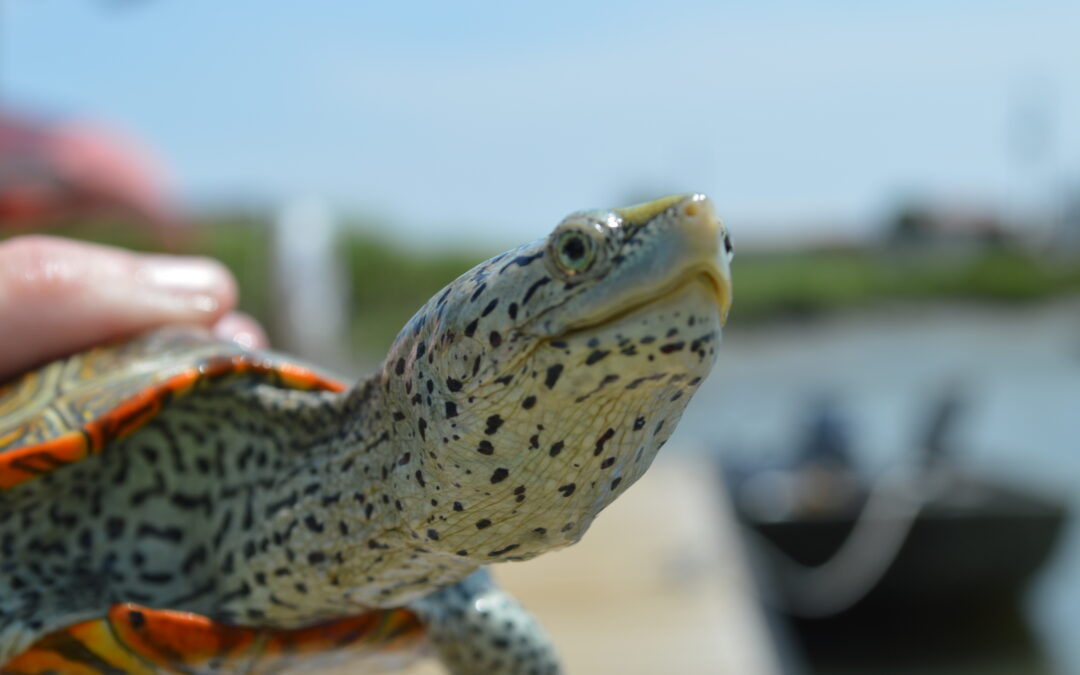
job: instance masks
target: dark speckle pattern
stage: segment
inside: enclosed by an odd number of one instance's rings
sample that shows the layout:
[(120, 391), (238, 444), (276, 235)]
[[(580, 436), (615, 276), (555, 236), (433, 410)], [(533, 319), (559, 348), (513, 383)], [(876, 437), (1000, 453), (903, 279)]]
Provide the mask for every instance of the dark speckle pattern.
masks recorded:
[[(491, 562), (526, 559), (579, 538), (600, 510), (643, 473), (672, 431), (687, 401), (711, 366), (720, 332), (720, 309), (706, 284), (657, 280), (664, 303), (641, 303), (651, 255), (666, 246), (665, 261), (701, 255), (697, 251), (672, 252), (699, 202), (669, 202), (644, 222), (619, 223), (620, 214), (572, 215), (550, 239), (522, 247), (475, 267), (434, 297), (402, 330), (378, 373), (342, 395), (300, 390), (272, 378), (242, 376), (209, 383), (167, 403), (146, 425), (77, 464), (0, 493), (0, 562), (0, 630), (41, 631), (115, 603), (129, 601), (199, 613), (239, 625), (307, 625), (365, 607), (410, 603), (427, 618), (437, 653), (458, 672), (558, 673), (549, 643), (530, 616), (507, 596), (469, 573)], [(582, 274), (568, 274), (559, 255), (580, 255), (581, 241), (557, 255), (558, 232), (580, 227), (598, 240), (598, 262)], [(192, 357), (178, 352), (159, 359), (161, 366)], [(621, 293), (634, 298), (633, 309), (617, 305)], [(488, 611), (474, 611), (479, 597), (491, 598)], [(207, 341), (207, 354), (227, 349)]]

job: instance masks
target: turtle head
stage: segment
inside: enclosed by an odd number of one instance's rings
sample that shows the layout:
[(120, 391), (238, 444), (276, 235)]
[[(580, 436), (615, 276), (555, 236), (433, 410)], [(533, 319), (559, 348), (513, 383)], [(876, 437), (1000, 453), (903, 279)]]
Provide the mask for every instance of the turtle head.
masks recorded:
[(731, 242), (706, 196), (694, 194), (674, 196), (627, 208), (576, 212), (565, 218), (547, 237), (488, 260), (460, 277), (429, 301), (401, 332), (384, 365), (381, 380), (394, 419), (393, 478), (408, 528), (427, 541), (424, 547), (483, 563), (526, 558), (577, 541), (600, 510), (643, 474), (676, 425), (689, 398), (709, 372), (731, 301)]

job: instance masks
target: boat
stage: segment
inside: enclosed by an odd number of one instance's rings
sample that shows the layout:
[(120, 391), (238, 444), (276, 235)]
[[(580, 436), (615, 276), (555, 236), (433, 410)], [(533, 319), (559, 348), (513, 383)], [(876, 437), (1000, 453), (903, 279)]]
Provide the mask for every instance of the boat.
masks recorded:
[(1053, 554), (1069, 519), (1066, 499), (965, 468), (950, 434), (964, 405), (958, 389), (949, 388), (931, 412), (916, 452), (906, 461), (872, 478), (858, 471), (847, 422), (836, 401), (826, 398), (813, 405), (810, 423), (791, 459), (778, 465), (725, 466), (723, 474), (762, 601), (768, 611), (776, 640), (797, 655), (794, 660), (823, 671), (877, 672), (883, 660), (896, 672), (1052, 672), (1023, 611), (1025, 594)]

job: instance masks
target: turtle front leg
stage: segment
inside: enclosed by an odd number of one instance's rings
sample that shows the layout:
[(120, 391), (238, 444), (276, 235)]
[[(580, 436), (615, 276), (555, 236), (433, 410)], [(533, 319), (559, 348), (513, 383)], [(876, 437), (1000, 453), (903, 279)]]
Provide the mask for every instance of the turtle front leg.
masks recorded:
[(411, 607), (427, 625), (430, 638), (439, 658), (452, 675), (558, 675), (562, 672), (552, 643), (536, 619), (508, 593), (497, 587), (486, 570), (481, 569), (460, 582), (416, 601)]

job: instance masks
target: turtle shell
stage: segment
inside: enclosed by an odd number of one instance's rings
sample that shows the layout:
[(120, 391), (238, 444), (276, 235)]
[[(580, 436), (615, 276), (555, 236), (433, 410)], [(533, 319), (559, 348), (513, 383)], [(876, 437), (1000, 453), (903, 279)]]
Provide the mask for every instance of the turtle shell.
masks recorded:
[(420, 651), (425, 629), (415, 614), (407, 609), (379, 610), (302, 629), (276, 630), (226, 625), (192, 613), (147, 608), (128, 603), (113, 605), (102, 618), (83, 621), (45, 636), (0, 668), (2, 675), (107, 675), (111, 674), (152, 675), (168, 673), (279, 673), (300, 662), (305, 667), (322, 656), (364, 658), (365, 665), (378, 669), (402, 666)]
[[(143, 426), (175, 398), (191, 395), (223, 378), (244, 377), (290, 389), (342, 391), (345, 387), (341, 382), (275, 355), (252, 351), (214, 338), (201, 329), (166, 327), (125, 342), (99, 347), (52, 363), (0, 385), (0, 490), (5, 490), (109, 448), (109, 444)], [(296, 659), (329, 650), (361, 651), (377, 661), (414, 652), (425, 630), (416, 615), (405, 609), (377, 610), (303, 629), (283, 630), (223, 624), (197, 614), (118, 603), (104, 610), (104, 615), (47, 634), (0, 668), (2, 675), (42, 673), (276, 672)]]
[(0, 491), (14, 486), (104, 450), (111, 441), (131, 433), (153, 418), (170, 400), (187, 395), (223, 378), (245, 376), (290, 389), (343, 391), (344, 383), (275, 355), (247, 350), (240, 346), (213, 338), (205, 330), (190, 328), (164, 328), (125, 342), (99, 347), (47, 365), (0, 386)]

